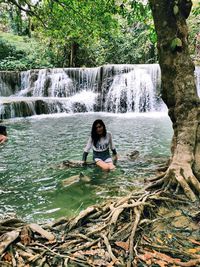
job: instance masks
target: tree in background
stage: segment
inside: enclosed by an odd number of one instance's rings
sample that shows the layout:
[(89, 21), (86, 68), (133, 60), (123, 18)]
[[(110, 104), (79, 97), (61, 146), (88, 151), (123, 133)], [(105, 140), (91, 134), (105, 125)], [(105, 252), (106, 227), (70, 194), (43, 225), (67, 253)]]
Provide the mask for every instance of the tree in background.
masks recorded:
[(156, 40), (152, 17), (149, 7), (140, 3), (130, 4), (132, 1), (123, 1), (123, 3), (116, 1), (76, 1), (58, 0), (43, 2), (41, 17), (45, 17), (45, 14), (50, 14), (45, 18), (46, 28), (42, 27), (39, 32), (50, 38), (51, 47), (60, 54), (58, 58), (66, 60), (59, 64), (63, 66), (96, 66), (107, 63), (111, 64), (138, 63), (156, 62), (156, 56), (155, 48)]
[(49, 46), (54, 49), (59, 56), (61, 67), (69, 67), (80, 66), (79, 59), (79, 51), (81, 47), (86, 49), (93, 44), (96, 44), (100, 38), (118, 31), (118, 23), (116, 19), (113, 15), (117, 12), (117, 8), (114, 3), (114, 0), (111, 1), (87, 0), (78, 1), (60, 0), (54, 1), (42, 1), (38, 14), (42, 17), (45, 25), (43, 25), (38, 19), (36, 23), (36, 28), (39, 36), (40, 35), (46, 36), (49, 41)]
[[(12, 10), (19, 15), (18, 21), (22, 18), (21, 30), (18, 34), (32, 36), (39, 42), (46, 52), (50, 60), (49, 64), (55, 67), (84, 66), (90, 67), (97, 66), (108, 63), (112, 64), (129, 63), (141, 63), (156, 62), (155, 42), (156, 43), (152, 17), (149, 9), (141, 4), (131, 5), (128, 3), (122, 4), (115, 1), (74, 1), (61, 0), (51, 1), (35, 1), (35, 6), (28, 0), (10, 1), (2, 0), (0, 5), (4, 5), (4, 15), (9, 17), (9, 10)], [(8, 28), (17, 29), (18, 28), (16, 20), (7, 20)], [(143, 12), (137, 12), (140, 8)], [(43, 55), (38, 57), (44, 57), (44, 52)], [(21, 13), (17, 13), (20, 9)]]
[(149, 5), (146, 3), (135, 1), (126, 1), (124, 0), (119, 9), (118, 14), (119, 12), (118, 21), (120, 26), (120, 30), (119, 35), (109, 36), (108, 40), (102, 42), (102, 46), (104, 46), (106, 52), (105, 61), (109, 63), (120, 64), (128, 63), (126, 64), (133, 64), (156, 63), (157, 61), (156, 40), (157, 42), (151, 11)]
[(5, 0), (1, 0), (0, 3), (0, 64), (0, 70), (25, 70), (35, 68), (54, 67), (50, 62), (50, 58), (47, 52), (46, 47), (42, 46), (35, 38), (31, 38), (31, 34), (33, 29), (32, 24), (33, 16), (40, 20), (40, 18), (37, 13), (39, 1), (34, 5), (28, 0), (19, 0), (17, 1), (13, 0), (9, 1)]
[[(23, 69), (53, 67), (92, 67), (107, 64), (134, 64), (157, 63), (156, 37), (152, 15), (148, 4), (143, 1), (131, 1), (127, 0), (119, 1), (114, 0), (110, 1), (100, 0), (91, 1), (63, 0), (40, 0), (36, 1), (24, 0), (0, 0), (0, 28), (4, 31), (11, 31), (21, 36), (24, 41), (24, 45), (21, 45), (21, 52), (19, 53), (19, 46), (13, 48), (21, 57), (15, 57), (15, 53), (11, 53), (11, 57), (4, 58), (0, 65), (0, 69)], [(199, 8), (199, 3), (196, 3), (189, 21), (190, 27), (190, 42), (189, 47), (192, 54), (192, 58), (197, 64), (199, 61), (199, 28), (198, 19), (200, 15)], [(15, 38), (6, 38), (0, 32), (0, 41), (8, 42), (8, 49), (15, 44)], [(31, 44), (29, 49), (24, 50), (24, 48)]]

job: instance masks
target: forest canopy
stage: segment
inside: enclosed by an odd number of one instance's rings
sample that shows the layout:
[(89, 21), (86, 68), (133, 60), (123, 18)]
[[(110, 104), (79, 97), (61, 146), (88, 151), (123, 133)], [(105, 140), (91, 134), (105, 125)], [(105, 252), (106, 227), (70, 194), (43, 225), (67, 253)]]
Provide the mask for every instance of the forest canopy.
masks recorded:
[[(1, 0), (0, 5), (0, 70), (23, 70), (36, 68), (55, 67), (92, 67), (107, 64), (132, 64), (157, 63), (156, 36), (151, 12), (148, 4), (143, 1), (89, 0), (78, 1), (76, 0), (45, 0), (33, 1), (27, 0), (13, 1)], [(190, 36), (190, 49), (192, 57), (196, 65), (200, 62), (200, 34), (199, 30), (200, 22), (200, 5), (197, 0), (193, 2), (193, 10), (189, 18)]]

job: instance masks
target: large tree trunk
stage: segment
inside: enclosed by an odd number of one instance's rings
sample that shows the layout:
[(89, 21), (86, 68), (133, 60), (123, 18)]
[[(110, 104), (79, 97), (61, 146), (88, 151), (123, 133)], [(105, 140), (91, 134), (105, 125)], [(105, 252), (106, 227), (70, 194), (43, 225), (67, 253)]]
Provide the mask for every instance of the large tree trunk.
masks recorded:
[(194, 76), (194, 65), (190, 57), (188, 49), (188, 30), (186, 20), (190, 13), (192, 4), (191, 0), (150, 0), (151, 7), (158, 39), (158, 50), (162, 79), (162, 98), (168, 107), (169, 113), (168, 113), (173, 125), (174, 132), (171, 149), (172, 153), (169, 166), (162, 179), (155, 181), (154, 185), (162, 184), (167, 187), (175, 185), (178, 186), (177, 189), (181, 186), (187, 196), (192, 200), (196, 200), (196, 196), (200, 191), (200, 131), (199, 124), (200, 118), (199, 99), (197, 93)]

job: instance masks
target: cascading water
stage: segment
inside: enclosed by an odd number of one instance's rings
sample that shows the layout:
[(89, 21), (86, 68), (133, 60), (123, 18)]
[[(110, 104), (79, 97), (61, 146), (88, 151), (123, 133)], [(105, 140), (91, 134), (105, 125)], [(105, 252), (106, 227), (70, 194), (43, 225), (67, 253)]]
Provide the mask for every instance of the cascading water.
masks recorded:
[(40, 114), (44, 114), (66, 112), (68, 113), (73, 112), (82, 112), (93, 111), (96, 103), (96, 99), (98, 92), (99, 72), (100, 68), (86, 69), (80, 69), (77, 68), (73, 69), (50, 69), (32, 70), (21, 72), (21, 78), (19, 82), (19, 88), (7, 96), (2, 89), (0, 111), (1, 118), (19, 117)]
[(135, 69), (127, 73), (119, 74), (115, 76), (112, 84), (108, 92), (105, 103), (105, 110), (117, 113), (120, 112), (131, 112), (136, 111), (134, 112), (156, 111), (156, 91), (157, 87), (153, 83), (152, 78), (145, 70), (139, 69)]
[[(65, 112), (67, 113), (82, 112), (101, 111), (117, 113), (134, 112), (144, 112), (161, 111), (166, 108), (160, 97), (160, 87), (161, 79), (159, 64), (130, 65), (110, 65), (94, 68), (74, 68), (30, 70), (19, 73), (15, 72), (0, 72), (0, 118), (5, 118), (29, 116), (41, 114), (45, 114)], [(200, 69), (198, 66), (195, 71), (198, 89), (200, 86)]]

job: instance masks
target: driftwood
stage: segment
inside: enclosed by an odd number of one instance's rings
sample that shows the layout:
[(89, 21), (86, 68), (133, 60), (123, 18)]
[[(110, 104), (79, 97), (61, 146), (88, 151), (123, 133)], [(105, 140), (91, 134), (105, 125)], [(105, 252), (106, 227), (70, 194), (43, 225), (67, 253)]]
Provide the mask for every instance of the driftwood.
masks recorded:
[[(92, 167), (96, 166), (95, 162), (91, 161), (93, 162), (85, 162), (78, 160), (65, 160), (58, 166), (61, 168), (73, 168), (88, 167)], [(126, 160), (135, 161), (137, 158), (138, 160), (139, 155), (139, 151), (135, 150), (133, 151), (132, 151), (126, 154)]]
[(87, 166), (91, 167), (95, 166), (95, 163), (93, 162), (85, 162), (83, 163), (82, 161), (74, 160), (65, 160), (62, 162), (62, 166), (66, 168), (74, 168)]
[[(0, 266), (14, 266), (19, 267), (42, 266), (46, 267), (51, 266), (130, 266), (199, 266), (200, 262), (199, 215), (199, 209), (197, 205), (195, 210), (191, 212), (191, 204), (187, 199), (161, 191), (155, 192), (144, 192), (132, 193), (127, 196), (110, 200), (100, 205), (96, 205), (89, 207), (81, 212), (78, 216), (70, 219), (66, 218), (62, 218), (48, 225), (27, 224), (24, 222), (19, 225), (19, 222), (13, 220), (12, 229), (16, 226), (15, 230), (3, 232), (2, 226), (6, 226), (6, 221), (0, 222), (0, 229), (2, 229), (0, 259)], [(179, 204), (180, 210), (175, 210), (175, 205)], [(185, 234), (185, 231), (190, 231), (190, 235)]]
[(43, 237), (50, 241), (53, 241), (55, 238), (55, 236), (51, 233), (45, 230), (41, 227), (38, 225), (34, 223), (30, 223), (32, 224), (29, 224), (30, 229), (34, 232), (38, 233), (39, 234)]
[(4, 252), (9, 245), (18, 238), (19, 234), (19, 231), (12, 231), (8, 232), (4, 234), (0, 237), (0, 255)]

